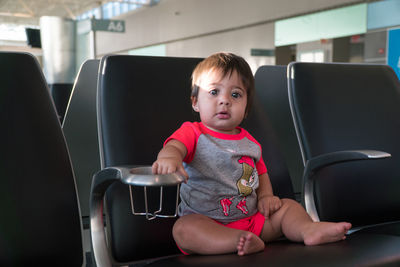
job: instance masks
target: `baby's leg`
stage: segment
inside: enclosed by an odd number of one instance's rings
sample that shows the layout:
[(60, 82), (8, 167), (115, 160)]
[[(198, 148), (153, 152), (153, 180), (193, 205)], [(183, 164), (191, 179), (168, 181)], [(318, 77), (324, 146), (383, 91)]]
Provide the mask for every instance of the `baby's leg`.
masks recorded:
[(325, 222), (314, 222), (299, 203), (289, 199), (282, 199), (283, 203), (282, 207), (275, 213), (271, 217), (270, 221), (266, 221), (261, 236), (263, 240), (267, 241), (280, 235), (283, 234), (290, 240), (298, 242), (303, 242), (307, 245), (315, 245), (339, 241), (345, 239), (345, 235), (351, 227), (351, 224), (346, 222), (335, 223)]
[(197, 214), (193, 214), (189, 215), (185, 215), (178, 219), (173, 228), (173, 235), (176, 242), (182, 250), (190, 254), (219, 254), (232, 253), (237, 251), (238, 255), (244, 255), (254, 253), (263, 250), (265, 246), (264, 242), (256, 235), (250, 232), (226, 227), (217, 223), (213, 220), (205, 216)]

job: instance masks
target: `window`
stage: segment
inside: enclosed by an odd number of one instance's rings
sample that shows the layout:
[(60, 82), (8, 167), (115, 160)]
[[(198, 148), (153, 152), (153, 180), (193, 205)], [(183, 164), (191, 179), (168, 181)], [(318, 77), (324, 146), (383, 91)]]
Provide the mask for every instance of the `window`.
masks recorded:
[(122, 14), (140, 8), (144, 4), (154, 5), (160, 1), (158, 0), (150, 0), (152, 1), (144, 0), (137, 0), (135, 1), (125, 1), (127, 2), (121, 1), (109, 2), (104, 4), (100, 7), (90, 10), (78, 16), (77, 15), (77, 20), (82, 20), (91, 18), (102, 19), (111, 19), (111, 18)]
[(324, 52), (321, 50), (315, 50), (313, 51), (301, 52), (298, 54), (298, 58), (297, 60), (301, 62), (324, 62)]

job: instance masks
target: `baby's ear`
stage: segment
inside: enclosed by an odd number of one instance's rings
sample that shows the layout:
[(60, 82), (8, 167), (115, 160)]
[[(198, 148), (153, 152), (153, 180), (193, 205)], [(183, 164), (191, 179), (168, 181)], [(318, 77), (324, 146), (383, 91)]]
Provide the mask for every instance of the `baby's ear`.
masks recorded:
[(191, 98), (192, 103), (192, 107), (195, 112), (199, 112), (198, 105), (197, 97), (193, 96)]

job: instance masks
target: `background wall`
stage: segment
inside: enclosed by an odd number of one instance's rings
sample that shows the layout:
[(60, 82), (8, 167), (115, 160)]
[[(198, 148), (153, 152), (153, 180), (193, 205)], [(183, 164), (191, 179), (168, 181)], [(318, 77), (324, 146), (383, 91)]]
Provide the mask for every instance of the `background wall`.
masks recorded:
[(186, 40), (169, 43), (166, 46), (167, 55), (174, 56), (184, 56), (205, 57), (215, 52), (222, 51), (232, 52), (245, 57), (252, 68), (253, 72), (255, 72), (259, 65), (275, 64), (275, 60), (274, 57), (260, 56), (250, 56), (251, 48), (263, 49), (273, 49), (274, 45), (273, 38), (268, 37), (274, 35), (274, 28), (272, 23), (263, 25), (250, 27), (233, 31), (224, 32), (219, 34), (214, 34), (193, 38)]
[(97, 56), (100, 57), (105, 54), (112, 53), (126, 53), (130, 50), (154, 45), (165, 44), (166, 49), (165, 56), (184, 56), (205, 57), (214, 52), (221, 51), (229, 51), (239, 54), (247, 59), (252, 67), (253, 71), (262, 64), (275, 64), (273, 57), (260, 57), (250, 56), (251, 48), (264, 49), (274, 49), (274, 21), (279, 19), (357, 3), (366, 2), (357, 0), (248, 0), (164, 0), (152, 8), (138, 10), (114, 19), (122, 19), (126, 21), (126, 30), (125, 34), (104, 32), (97, 32)]

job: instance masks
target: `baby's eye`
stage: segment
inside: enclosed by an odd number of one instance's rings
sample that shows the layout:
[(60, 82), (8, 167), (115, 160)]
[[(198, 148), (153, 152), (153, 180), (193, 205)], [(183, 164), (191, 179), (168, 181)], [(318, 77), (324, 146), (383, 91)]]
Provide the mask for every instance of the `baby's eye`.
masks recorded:
[(210, 91), (209, 94), (213, 95), (217, 95), (218, 94), (218, 90), (216, 89), (214, 89)]
[(235, 98), (240, 98), (241, 96), (241, 94), (237, 92), (233, 92), (235, 93), (232, 93), (232, 97)]

